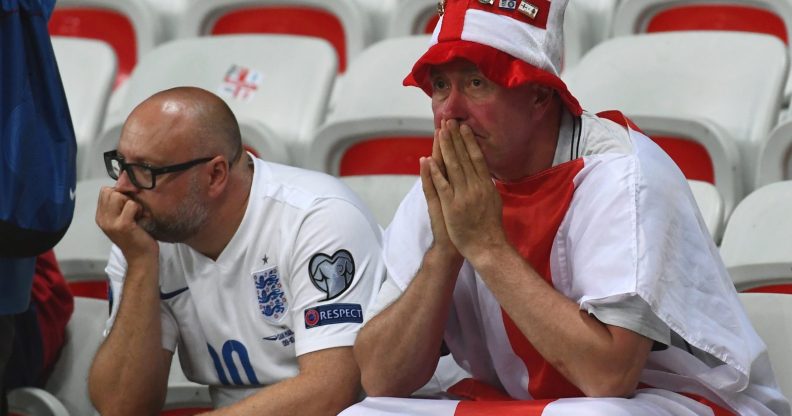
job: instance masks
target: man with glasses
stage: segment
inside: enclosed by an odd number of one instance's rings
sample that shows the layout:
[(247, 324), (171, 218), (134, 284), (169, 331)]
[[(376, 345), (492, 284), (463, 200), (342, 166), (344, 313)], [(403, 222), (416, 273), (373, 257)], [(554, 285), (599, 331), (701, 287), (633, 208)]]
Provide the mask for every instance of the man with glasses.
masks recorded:
[(219, 97), (198, 88), (181, 87), (157, 93), (139, 105), (125, 122), (117, 149), (103, 154), (108, 174), (117, 181), (114, 187), (101, 190), (95, 219), (114, 244), (108, 266), (112, 306), (105, 339), (96, 356), (90, 372), (89, 384), (92, 401), (102, 414), (154, 414), (164, 403), (172, 354), (178, 348), (182, 368), (189, 380), (208, 385), (218, 414), (336, 414), (358, 398), (360, 373), (350, 351), (367, 307), (384, 277), (379, 227), (360, 201), (338, 180), (327, 175), (265, 162), (243, 151), (239, 128), (231, 110)]

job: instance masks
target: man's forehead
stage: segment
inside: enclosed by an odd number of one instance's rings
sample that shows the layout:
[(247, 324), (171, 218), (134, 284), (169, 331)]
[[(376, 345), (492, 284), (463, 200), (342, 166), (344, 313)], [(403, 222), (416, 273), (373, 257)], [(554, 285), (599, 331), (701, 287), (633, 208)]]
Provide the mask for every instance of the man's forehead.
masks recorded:
[(180, 139), (179, 129), (176, 124), (159, 121), (159, 122), (138, 117), (132, 117), (123, 127), (119, 141), (118, 148), (119, 154), (130, 161), (155, 164), (169, 160), (178, 150), (178, 143)]

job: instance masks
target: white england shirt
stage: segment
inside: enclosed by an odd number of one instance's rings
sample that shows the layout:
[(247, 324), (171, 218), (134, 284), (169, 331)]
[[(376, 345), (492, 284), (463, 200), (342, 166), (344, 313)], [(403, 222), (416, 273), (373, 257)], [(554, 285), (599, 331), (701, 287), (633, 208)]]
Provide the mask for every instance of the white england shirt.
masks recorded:
[[(215, 406), (224, 406), (253, 393), (256, 389), (298, 375), (297, 356), (323, 349), (353, 345), (366, 311), (385, 275), (381, 252), (381, 229), (360, 200), (337, 179), (324, 174), (266, 162), (254, 158), (254, 175), (247, 209), (238, 230), (215, 262), (183, 244), (160, 243), (160, 299), (163, 348), (173, 351), (178, 347), (182, 369), (189, 380), (210, 386)], [(111, 329), (122, 299), (126, 262), (118, 248), (114, 246), (106, 271), (110, 280), (112, 307), (106, 333)]]

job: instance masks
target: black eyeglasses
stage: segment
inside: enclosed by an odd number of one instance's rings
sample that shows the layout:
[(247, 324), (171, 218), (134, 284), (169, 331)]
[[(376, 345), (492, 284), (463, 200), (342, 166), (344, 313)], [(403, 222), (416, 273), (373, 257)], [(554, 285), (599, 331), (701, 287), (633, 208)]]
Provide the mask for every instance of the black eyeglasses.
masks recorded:
[(132, 163), (126, 163), (122, 157), (118, 155), (117, 150), (112, 150), (104, 153), (104, 161), (108, 175), (113, 179), (117, 181), (122, 171), (126, 172), (131, 182), (135, 187), (149, 190), (154, 188), (156, 184), (156, 177), (162, 174), (183, 171), (199, 164), (207, 162), (213, 159), (213, 157), (201, 158), (178, 164), (156, 168), (144, 164)]

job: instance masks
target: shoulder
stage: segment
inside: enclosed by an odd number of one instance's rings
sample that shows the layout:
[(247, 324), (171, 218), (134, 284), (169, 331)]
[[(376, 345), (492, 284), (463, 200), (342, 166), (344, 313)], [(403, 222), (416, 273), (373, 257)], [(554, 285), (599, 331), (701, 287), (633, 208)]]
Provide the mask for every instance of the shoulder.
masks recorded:
[(308, 209), (326, 200), (334, 200), (330, 205), (353, 206), (360, 210), (365, 210), (365, 205), (353, 191), (339, 179), (324, 173), (295, 167), (257, 160), (256, 165), (257, 172), (252, 193), (260, 197), (274, 199), (301, 209)]

